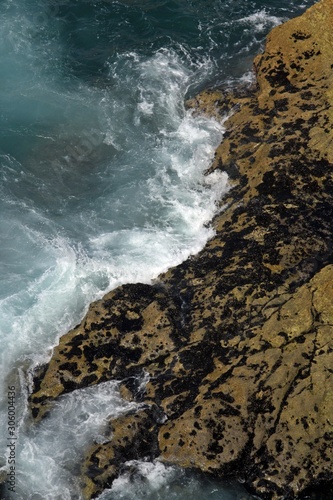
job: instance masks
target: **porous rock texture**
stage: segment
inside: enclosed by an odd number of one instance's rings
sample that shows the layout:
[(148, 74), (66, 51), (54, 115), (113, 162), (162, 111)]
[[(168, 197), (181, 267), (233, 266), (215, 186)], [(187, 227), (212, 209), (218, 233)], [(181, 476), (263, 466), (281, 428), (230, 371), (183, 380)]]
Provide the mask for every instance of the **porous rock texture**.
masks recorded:
[[(142, 403), (138, 409), (111, 422), (111, 433), (106, 443), (93, 445), (82, 462), (82, 488), (86, 498), (91, 498), (110, 485), (127, 459), (147, 457), (202, 470), (220, 477), (231, 475), (243, 480), (249, 489), (264, 499), (293, 499), (311, 487), (331, 482), (333, 475), (333, 154), (333, 0), (322, 0), (303, 15), (274, 29), (268, 37), (265, 52), (254, 60), (256, 84), (246, 91), (213, 90), (202, 93), (189, 103), (195, 112), (206, 112), (222, 118), (229, 112), (224, 139), (207, 174), (215, 170), (228, 171), (233, 187), (221, 202), (224, 207), (212, 223), (217, 233), (201, 252), (164, 274), (153, 285), (131, 284), (119, 287), (91, 306), (82, 323), (61, 338), (49, 363), (35, 373), (35, 387), (30, 399), (33, 417), (38, 420), (52, 410), (52, 400), (67, 392), (112, 379), (122, 380), (122, 395)], [(143, 390), (137, 379), (145, 373), (150, 379)]]

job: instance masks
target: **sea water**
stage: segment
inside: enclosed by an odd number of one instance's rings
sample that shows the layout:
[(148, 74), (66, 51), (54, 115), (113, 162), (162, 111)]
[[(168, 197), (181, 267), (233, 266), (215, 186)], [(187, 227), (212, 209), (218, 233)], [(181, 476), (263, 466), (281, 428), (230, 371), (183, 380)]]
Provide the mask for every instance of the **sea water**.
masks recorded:
[[(33, 367), (47, 360), (59, 337), (80, 321), (91, 302), (122, 283), (137, 282), (148, 283), (160, 273), (198, 252), (214, 233), (208, 222), (221, 207), (218, 201), (228, 189), (228, 179), (224, 173), (203, 176), (223, 135), (223, 122), (196, 116), (185, 110), (184, 101), (205, 87), (215, 85), (229, 86), (252, 81), (252, 59), (263, 47), (265, 35), (276, 25), (304, 11), (313, 1), (253, 0), (2, 0), (0, 7), (0, 337), (1, 401), (0, 467), (3, 479), (15, 471), (15, 492), (10, 492), (9, 482), (3, 484), (0, 498), (61, 500), (82, 499), (77, 479), (84, 450), (93, 442), (103, 442), (103, 432), (109, 419), (131, 409), (133, 405), (119, 398), (117, 381), (74, 392), (57, 400), (50, 417), (37, 426), (32, 425), (27, 405)], [(251, 497), (237, 484), (215, 482), (157, 462), (143, 462), (128, 463), (128, 469), (100, 499), (246, 499)], [(11, 436), (8, 427), (8, 405), (15, 408), (15, 428)], [(15, 469), (9, 469), (15, 453)]]

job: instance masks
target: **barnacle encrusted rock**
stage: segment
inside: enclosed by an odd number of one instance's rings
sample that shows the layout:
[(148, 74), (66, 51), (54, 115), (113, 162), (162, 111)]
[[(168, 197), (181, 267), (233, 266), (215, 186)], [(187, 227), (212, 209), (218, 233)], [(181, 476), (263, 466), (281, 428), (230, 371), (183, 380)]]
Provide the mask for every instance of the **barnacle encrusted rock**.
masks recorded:
[[(265, 52), (255, 59), (256, 85), (246, 91), (213, 90), (202, 93), (189, 103), (196, 111), (222, 116), (231, 113), (226, 123), (226, 132), (209, 172), (220, 170), (229, 172), (233, 188), (221, 202), (226, 208), (212, 221), (217, 233), (201, 252), (163, 275), (152, 285), (134, 284), (119, 287), (91, 306), (81, 324), (61, 338), (49, 363), (35, 374), (35, 387), (30, 399), (33, 416), (38, 420), (52, 409), (52, 400), (63, 393), (112, 379), (121, 379), (123, 395), (143, 403), (137, 413), (124, 416), (111, 424), (113, 431), (107, 443), (89, 448), (82, 467), (83, 490), (86, 498), (91, 498), (110, 485), (125, 460), (146, 456), (224, 476), (230, 474), (243, 480), (250, 489), (264, 499), (295, 498), (307, 489), (333, 481), (333, 69), (333, 0), (322, 0), (302, 16), (274, 29), (268, 37)], [(144, 372), (150, 377), (144, 391), (137, 381)]]

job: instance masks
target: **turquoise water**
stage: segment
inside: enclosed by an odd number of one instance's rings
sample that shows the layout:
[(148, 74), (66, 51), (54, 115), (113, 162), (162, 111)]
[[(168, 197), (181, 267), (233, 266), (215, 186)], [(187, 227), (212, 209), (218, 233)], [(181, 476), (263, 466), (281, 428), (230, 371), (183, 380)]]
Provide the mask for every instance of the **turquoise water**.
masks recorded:
[[(216, 202), (229, 187), (226, 175), (203, 176), (223, 135), (223, 123), (192, 116), (184, 107), (184, 100), (208, 85), (230, 85), (251, 81), (252, 57), (262, 49), (265, 35), (272, 27), (301, 12), (314, 2), (207, 0), (154, 1), (74, 0), (2, 0), (0, 7), (0, 356), (2, 379), (1, 449), (5, 450), (8, 436), (6, 394), (8, 385), (16, 387), (17, 446), (16, 452), (16, 499), (80, 499), (75, 466), (90, 440), (102, 439), (106, 417), (128, 410), (127, 405), (119, 399), (116, 385), (111, 384), (69, 395), (59, 401), (52, 417), (37, 428), (30, 426), (26, 403), (33, 366), (46, 360), (59, 337), (80, 321), (90, 302), (123, 282), (149, 282), (161, 272), (199, 251), (213, 233), (208, 223), (218, 209)], [(133, 479), (127, 473), (100, 499), (134, 499), (195, 498), (233, 499), (250, 498), (239, 486), (209, 482), (175, 469), (145, 462), (130, 466), (138, 471)], [(8, 470), (8, 451), (0, 453), (0, 466), (4, 473)], [(5, 499), (11, 495), (5, 484), (1, 494)]]

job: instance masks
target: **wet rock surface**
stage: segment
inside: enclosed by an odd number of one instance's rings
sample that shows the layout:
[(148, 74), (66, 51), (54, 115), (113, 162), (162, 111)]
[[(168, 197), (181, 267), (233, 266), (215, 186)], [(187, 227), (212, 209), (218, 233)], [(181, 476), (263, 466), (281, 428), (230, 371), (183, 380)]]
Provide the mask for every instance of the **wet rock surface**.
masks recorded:
[[(254, 60), (257, 82), (252, 89), (227, 91), (216, 89), (202, 93), (188, 104), (197, 111), (223, 117), (229, 113), (225, 135), (209, 171), (222, 170), (229, 173), (233, 187), (221, 202), (222, 212), (212, 221), (217, 233), (201, 252), (163, 275), (152, 285), (132, 284), (119, 287), (91, 306), (81, 324), (62, 337), (49, 363), (36, 372), (34, 391), (30, 398), (32, 413), (37, 421), (52, 410), (52, 400), (67, 392), (112, 379), (122, 379), (122, 395), (142, 403), (137, 413), (125, 415), (112, 422), (109, 441), (88, 450), (82, 468), (82, 482), (85, 498), (91, 498), (111, 484), (126, 460), (148, 457), (202, 470), (221, 477), (231, 475), (243, 480), (249, 489), (264, 499), (294, 498), (316, 486), (333, 481), (333, 178), (333, 0), (322, 0), (302, 16), (274, 29), (268, 38), (265, 52)], [(137, 381), (144, 373), (149, 379), (145, 387)]]

